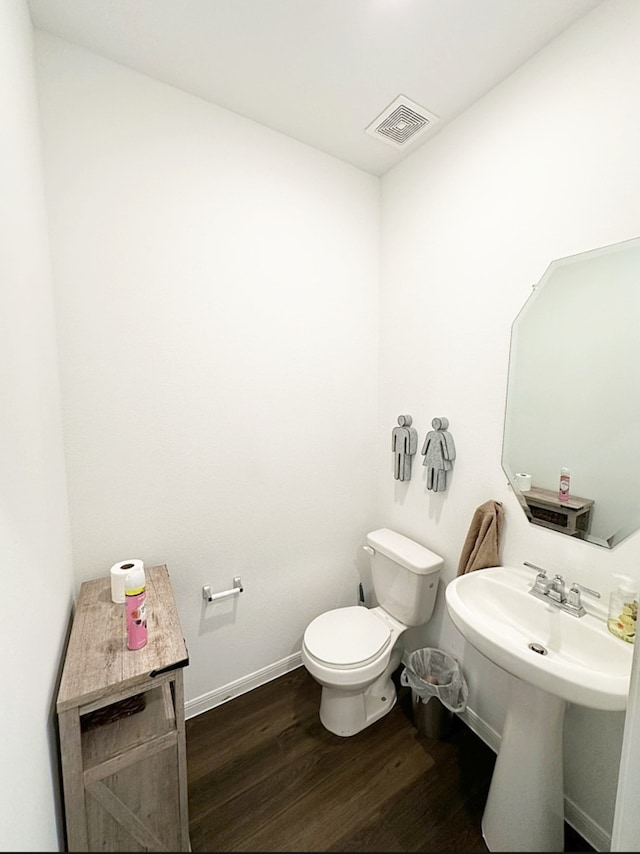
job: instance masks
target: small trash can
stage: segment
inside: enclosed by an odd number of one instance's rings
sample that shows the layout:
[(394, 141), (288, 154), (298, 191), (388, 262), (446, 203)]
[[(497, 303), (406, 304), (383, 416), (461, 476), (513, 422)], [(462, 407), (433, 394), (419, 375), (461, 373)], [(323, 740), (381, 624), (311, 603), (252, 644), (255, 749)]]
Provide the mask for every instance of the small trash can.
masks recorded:
[(443, 703), (435, 696), (423, 699), (412, 689), (412, 707), (414, 723), (419, 732), (427, 737), (441, 740), (447, 738), (451, 733), (453, 722), (453, 713), (445, 707)]
[(432, 648), (423, 648), (410, 652), (405, 652), (402, 661), (405, 666), (400, 677), (401, 684), (412, 688), (412, 707), (415, 725), (419, 732), (430, 738), (443, 739), (450, 734), (453, 724), (454, 713), (459, 713), (466, 708), (468, 693), (466, 682), (458, 664), (454, 657), (440, 650)]

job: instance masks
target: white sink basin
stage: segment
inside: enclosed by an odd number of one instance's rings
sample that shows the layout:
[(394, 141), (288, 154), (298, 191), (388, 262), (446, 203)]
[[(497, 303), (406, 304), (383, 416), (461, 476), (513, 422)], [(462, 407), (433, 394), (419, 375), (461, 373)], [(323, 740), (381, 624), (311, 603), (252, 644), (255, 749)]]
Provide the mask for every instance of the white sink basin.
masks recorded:
[[(579, 618), (550, 603), (548, 604), (528, 593), (536, 577), (532, 570), (510, 566), (477, 570), (456, 578), (446, 587), (446, 603), (453, 622), (468, 642), (489, 659), (513, 675), (567, 701), (596, 709), (621, 711), (626, 708), (630, 677), (633, 646), (614, 637), (607, 629), (605, 620), (588, 613)], [(546, 650), (546, 655), (533, 651), (528, 644), (538, 644)]]

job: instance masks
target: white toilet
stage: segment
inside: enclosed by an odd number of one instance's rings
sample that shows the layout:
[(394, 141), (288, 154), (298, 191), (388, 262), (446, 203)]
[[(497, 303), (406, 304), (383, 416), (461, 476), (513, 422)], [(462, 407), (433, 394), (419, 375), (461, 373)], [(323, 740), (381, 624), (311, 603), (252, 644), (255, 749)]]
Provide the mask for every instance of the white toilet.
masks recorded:
[(316, 617), (305, 630), (302, 647), (302, 661), (308, 671), (322, 687), (320, 710), (320, 720), (328, 730), (339, 736), (351, 736), (362, 730), (389, 712), (396, 702), (396, 690), (391, 675), (400, 664), (403, 650), (398, 641), (407, 628), (425, 623), (432, 616), (440, 571), (443, 565), (442, 558), (416, 542), (386, 527), (367, 534), (365, 550), (370, 555), (373, 585), (378, 605), (370, 609), (358, 605), (330, 610)]

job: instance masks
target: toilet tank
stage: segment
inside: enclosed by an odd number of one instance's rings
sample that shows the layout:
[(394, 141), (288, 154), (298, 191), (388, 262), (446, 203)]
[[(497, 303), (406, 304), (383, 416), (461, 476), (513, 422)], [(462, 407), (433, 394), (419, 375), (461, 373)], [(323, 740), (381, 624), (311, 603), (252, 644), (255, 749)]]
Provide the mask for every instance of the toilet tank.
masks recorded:
[(435, 603), (439, 576), (443, 563), (443, 559), (425, 547), (405, 536), (387, 528), (382, 528), (369, 533), (366, 538), (369, 549), (373, 586), (378, 604), (393, 617), (409, 627), (423, 624), (431, 617)]

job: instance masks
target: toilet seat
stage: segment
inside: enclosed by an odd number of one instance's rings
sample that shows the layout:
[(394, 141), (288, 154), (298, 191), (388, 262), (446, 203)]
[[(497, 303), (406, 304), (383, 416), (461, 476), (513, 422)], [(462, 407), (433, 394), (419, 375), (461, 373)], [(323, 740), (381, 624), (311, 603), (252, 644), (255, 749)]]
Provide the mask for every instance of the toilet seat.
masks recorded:
[(337, 670), (361, 668), (379, 657), (391, 643), (391, 632), (389, 626), (376, 616), (375, 612), (362, 606), (349, 606), (328, 611), (315, 618), (308, 626), (304, 634), (304, 645), (308, 654), (318, 662)]

